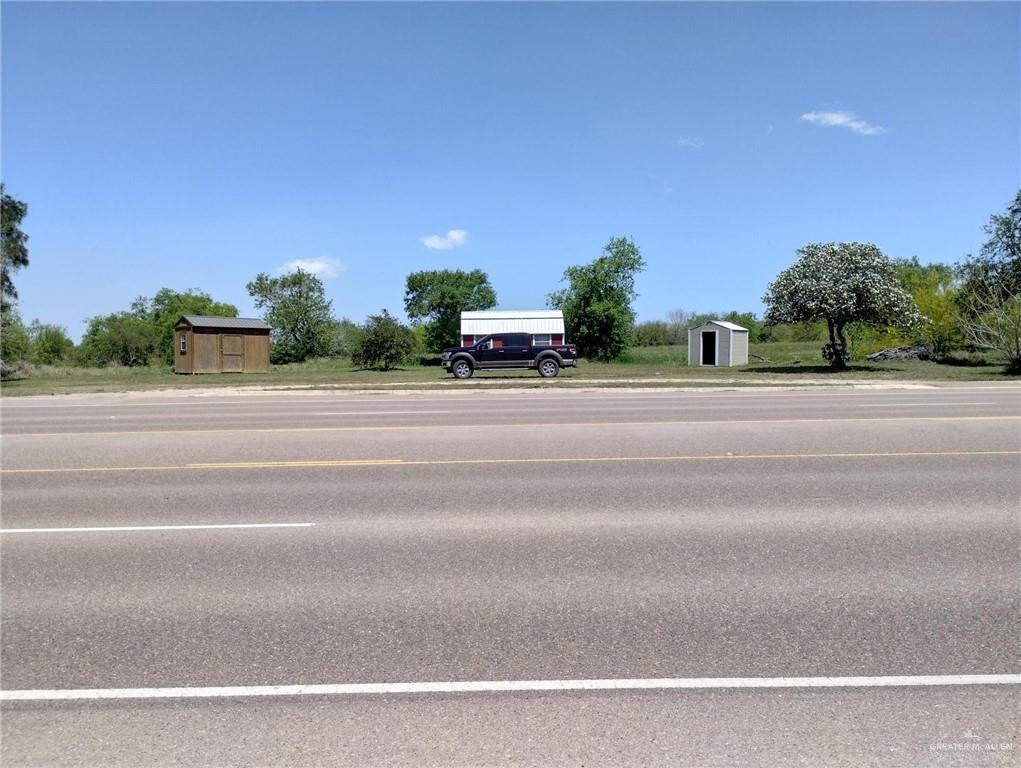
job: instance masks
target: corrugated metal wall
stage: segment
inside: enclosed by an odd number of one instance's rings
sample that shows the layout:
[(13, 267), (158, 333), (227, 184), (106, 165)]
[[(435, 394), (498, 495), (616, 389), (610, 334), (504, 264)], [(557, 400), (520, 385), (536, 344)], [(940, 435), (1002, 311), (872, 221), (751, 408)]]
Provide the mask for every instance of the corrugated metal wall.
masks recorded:
[(716, 366), (726, 366), (730, 365), (731, 342), (732, 330), (716, 327), (718, 343), (718, 349)]
[(713, 331), (717, 333), (718, 343), (718, 350), (716, 366), (731, 366), (744, 365), (748, 363), (748, 341), (749, 335), (747, 331), (737, 331), (710, 323), (688, 330), (688, 366), (699, 366), (701, 357), (701, 332), (706, 331)]
[(515, 332), (561, 334), (565, 333), (564, 322), (562, 318), (520, 318), (498, 317), (497, 318), (475, 319), (461, 319), (461, 336), (472, 335), (477, 338), (484, 335), (495, 333), (511, 333)]
[(707, 331), (715, 332), (717, 336), (717, 348), (716, 365), (726, 365), (726, 356), (729, 352), (729, 347), (725, 345), (725, 335), (729, 332), (721, 327), (711, 323), (707, 323), (689, 330), (688, 362), (690, 366), (702, 366), (702, 332)]
[(749, 332), (732, 331), (732, 356), (730, 364), (733, 366), (744, 365), (748, 364), (748, 358)]

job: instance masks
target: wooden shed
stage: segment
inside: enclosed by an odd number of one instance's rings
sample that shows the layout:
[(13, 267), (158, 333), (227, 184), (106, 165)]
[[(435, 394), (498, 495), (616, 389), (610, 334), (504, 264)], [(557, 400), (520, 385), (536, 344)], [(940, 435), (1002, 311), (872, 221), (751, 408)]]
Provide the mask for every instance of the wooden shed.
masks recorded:
[(269, 337), (270, 327), (260, 319), (188, 315), (182, 317), (175, 326), (174, 372), (181, 374), (224, 373), (267, 373), (270, 365)]
[(747, 329), (733, 323), (721, 320), (714, 320), (688, 330), (688, 366), (717, 366), (726, 367), (748, 364), (748, 355), (749, 333)]

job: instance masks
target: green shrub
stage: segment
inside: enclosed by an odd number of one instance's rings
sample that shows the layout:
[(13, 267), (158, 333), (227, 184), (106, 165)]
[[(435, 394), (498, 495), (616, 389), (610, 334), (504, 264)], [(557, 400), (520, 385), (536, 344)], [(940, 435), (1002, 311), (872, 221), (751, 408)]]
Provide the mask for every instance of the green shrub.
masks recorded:
[(394, 318), (384, 309), (380, 315), (370, 316), (352, 353), (352, 363), (358, 367), (390, 370), (410, 361), (415, 352), (416, 344), (413, 332)]

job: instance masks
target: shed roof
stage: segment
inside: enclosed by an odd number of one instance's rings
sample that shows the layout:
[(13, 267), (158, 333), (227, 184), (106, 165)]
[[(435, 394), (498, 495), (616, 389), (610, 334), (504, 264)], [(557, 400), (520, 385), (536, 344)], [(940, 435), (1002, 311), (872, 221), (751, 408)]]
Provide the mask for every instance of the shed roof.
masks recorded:
[(462, 335), (482, 335), (500, 333), (555, 334), (563, 335), (566, 331), (562, 312), (557, 310), (521, 310), (517, 311), (467, 311), (461, 313), (460, 331)]
[(716, 325), (732, 331), (743, 331), (747, 333), (748, 329), (728, 321), (720, 320), (711, 320), (698, 327), (700, 328), (709, 325)]
[(563, 319), (563, 312), (560, 310), (510, 310), (490, 311), (465, 311), (461, 312), (461, 320), (472, 320), (493, 319), (497, 320), (506, 319)]
[(194, 327), (207, 328), (230, 329), (236, 330), (241, 329), (270, 330), (270, 326), (260, 319), (254, 318), (237, 318), (217, 316), (185, 315), (179, 320), (177, 324), (184, 322)]

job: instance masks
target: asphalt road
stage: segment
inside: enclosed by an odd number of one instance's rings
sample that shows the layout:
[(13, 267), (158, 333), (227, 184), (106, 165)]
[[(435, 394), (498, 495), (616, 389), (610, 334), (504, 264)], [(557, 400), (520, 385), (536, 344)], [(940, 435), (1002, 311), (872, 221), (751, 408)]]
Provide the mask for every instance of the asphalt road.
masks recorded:
[[(956, 676), (1017, 674), (1021, 669), (1021, 386), (1004, 384), (930, 389), (696, 392), (609, 390), (371, 394), (301, 393), (80, 396), (3, 400), (0, 645), (2, 764), (23, 765), (1014, 765), (1021, 764), (1020, 677), (1003, 684), (963, 685)], [(293, 686), (500, 681), (687, 680), (786, 679), (785, 687), (617, 690), (308, 693)], [(947, 676), (926, 685), (809, 689), (797, 680)], [(146, 700), (122, 698), (138, 690), (224, 688), (195, 699), (158, 692)], [(274, 696), (247, 697), (258, 686), (285, 686)], [(109, 701), (81, 700), (81, 690), (105, 691)], [(31, 692), (38, 700), (10, 702), (10, 692)]]

